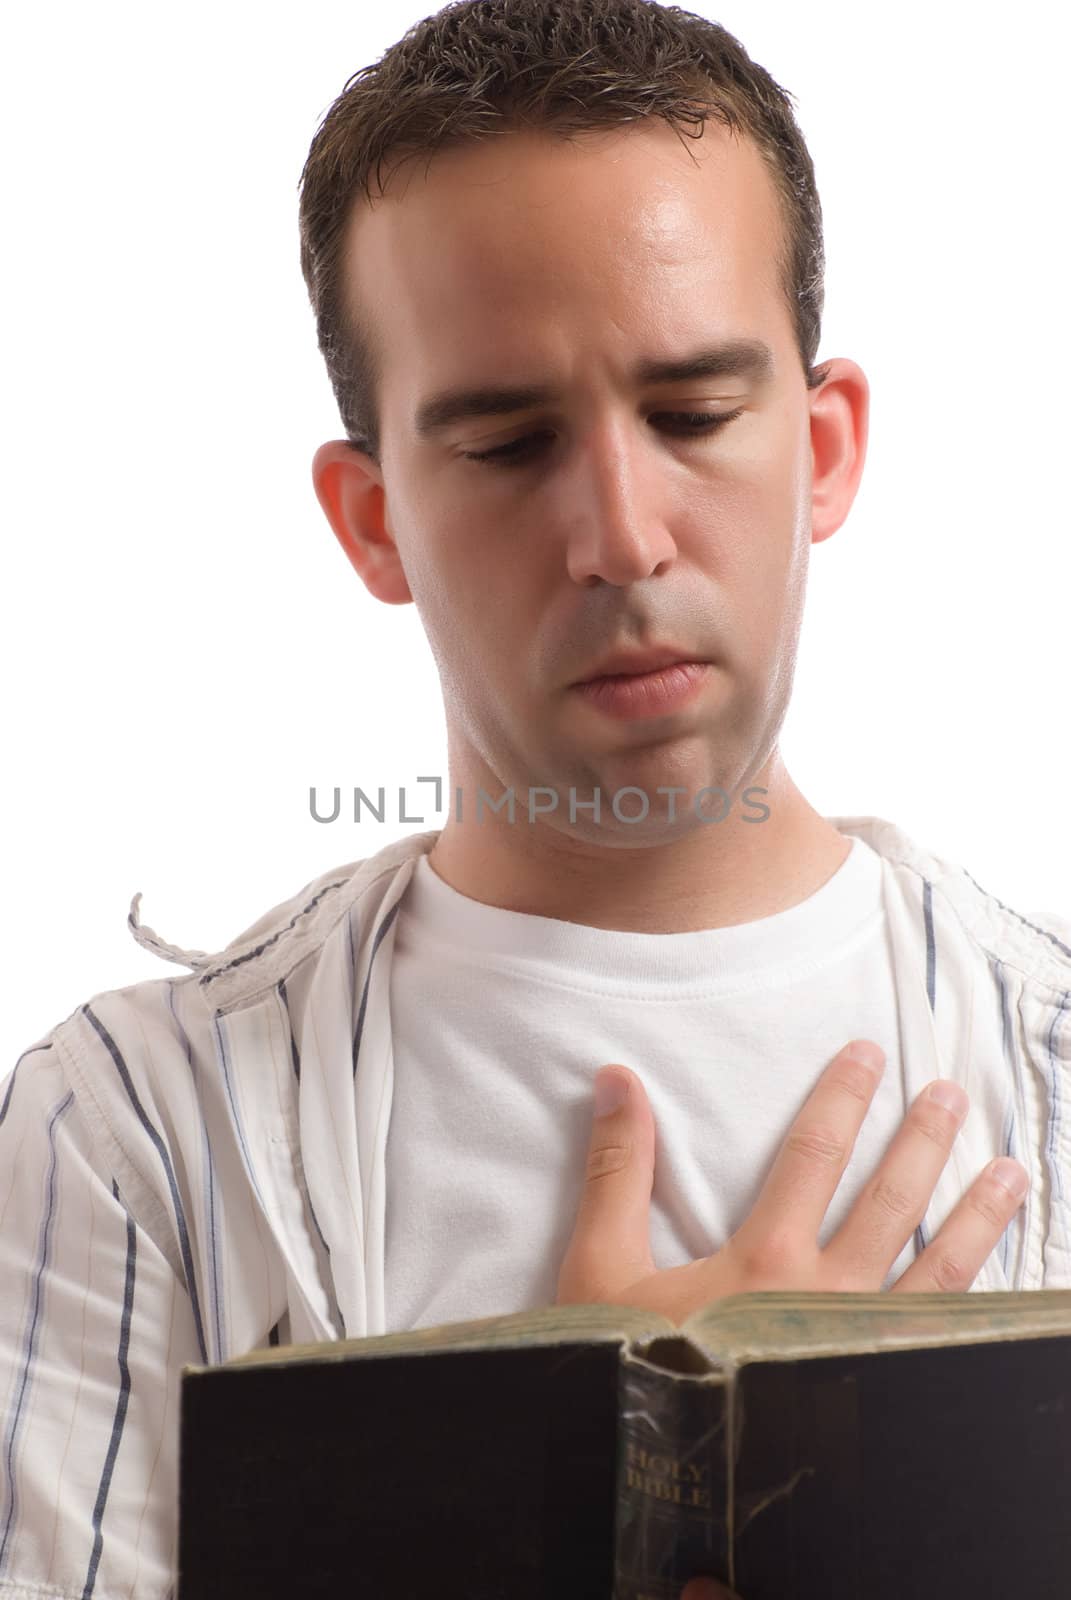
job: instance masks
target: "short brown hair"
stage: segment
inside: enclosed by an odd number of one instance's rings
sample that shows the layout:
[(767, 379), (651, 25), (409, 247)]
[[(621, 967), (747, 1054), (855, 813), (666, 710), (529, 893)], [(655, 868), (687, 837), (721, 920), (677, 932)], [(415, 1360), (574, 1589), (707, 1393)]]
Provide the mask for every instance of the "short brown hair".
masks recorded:
[(402, 160), (478, 140), (512, 129), (533, 128), (565, 136), (657, 116), (698, 138), (708, 116), (753, 138), (772, 175), (787, 226), (777, 264), (809, 389), (823, 382), (828, 370), (814, 369), (823, 303), (824, 255), (821, 208), (810, 157), (786, 93), (722, 26), (687, 11), (648, 0), (456, 0), (413, 26), (374, 63), (353, 74), (326, 114), (313, 139), (300, 179), (300, 260), (315, 315), (318, 339), (349, 441), (378, 462), (380, 451), (378, 407), (379, 349), (362, 312), (358, 326), (346, 311), (344, 234), (359, 190), (370, 201), (373, 172), (381, 196), (386, 188), (380, 170), (388, 152)]

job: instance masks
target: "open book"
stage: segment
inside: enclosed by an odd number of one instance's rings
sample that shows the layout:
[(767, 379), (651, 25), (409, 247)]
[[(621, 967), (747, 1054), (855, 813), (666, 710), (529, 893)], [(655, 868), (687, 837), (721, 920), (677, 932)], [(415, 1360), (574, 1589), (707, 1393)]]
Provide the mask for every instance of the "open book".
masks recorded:
[(656, 1314), (616, 1305), (558, 1307), (365, 1339), (262, 1349), (215, 1367), (187, 1367), (182, 1376), (178, 1600), (622, 1600), (677, 1600), (688, 1577), (709, 1573), (753, 1600), (1066, 1600), (1071, 1596), (1071, 1290), (972, 1294), (748, 1294), (718, 1300), (679, 1326)]

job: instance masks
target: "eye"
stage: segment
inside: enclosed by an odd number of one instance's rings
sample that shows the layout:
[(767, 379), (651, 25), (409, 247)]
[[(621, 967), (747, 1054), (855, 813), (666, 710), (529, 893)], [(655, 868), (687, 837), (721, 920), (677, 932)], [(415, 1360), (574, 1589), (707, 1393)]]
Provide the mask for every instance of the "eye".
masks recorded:
[[(484, 452), (461, 452), (464, 459), (504, 467), (528, 464), (541, 449), (539, 441), (547, 439), (548, 435), (544, 432), (523, 436), (502, 446)], [(744, 408), (740, 407), (723, 413), (664, 413), (656, 414), (678, 425), (678, 431), (685, 437), (710, 435), (741, 415)]]

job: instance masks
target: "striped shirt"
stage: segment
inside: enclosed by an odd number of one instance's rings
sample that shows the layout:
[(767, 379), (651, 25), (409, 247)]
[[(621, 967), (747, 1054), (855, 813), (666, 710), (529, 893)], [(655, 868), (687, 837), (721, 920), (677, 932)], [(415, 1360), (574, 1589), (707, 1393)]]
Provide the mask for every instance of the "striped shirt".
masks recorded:
[[(215, 1363), (265, 1344), (384, 1333), (385, 1162), (393, 1078), (389, 998), (395, 918), (417, 860), (439, 833), (415, 834), (314, 880), (215, 954), (174, 948), (138, 922), (136, 895), (129, 922), (138, 943), (190, 971), (95, 995), (24, 1052), (0, 1090), (0, 1600), (42, 1600), (42, 1596), (164, 1600), (176, 1589), (178, 1386), (185, 1363)], [(963, 867), (939, 859), (879, 817), (828, 818), (841, 834), (861, 836), (879, 855), (908, 1096), (938, 1075), (963, 1082), (978, 1113), (966, 1121), (915, 1238), (921, 1249), (993, 1154), (1010, 1153), (1030, 1172), (1028, 1199), (972, 1286), (975, 1290), (1071, 1288), (1071, 920), (1046, 913), (1022, 916), (985, 891)]]

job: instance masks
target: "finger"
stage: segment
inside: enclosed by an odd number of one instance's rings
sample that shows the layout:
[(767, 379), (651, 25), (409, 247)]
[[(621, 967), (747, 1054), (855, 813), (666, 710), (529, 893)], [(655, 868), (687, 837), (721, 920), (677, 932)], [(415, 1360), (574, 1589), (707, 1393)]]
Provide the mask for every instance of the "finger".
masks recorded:
[(969, 1107), (968, 1097), (960, 1086), (947, 1080), (936, 1080), (918, 1095), (874, 1175), (856, 1201), (844, 1223), (822, 1252), (827, 1265), (833, 1268), (836, 1280), (877, 1290), (922, 1219)]
[(1024, 1201), (1029, 1183), (1028, 1174), (1021, 1164), (1009, 1158), (999, 1158), (989, 1165), (954, 1208), (932, 1240), (892, 1286), (890, 1292), (966, 1292)]
[(838, 1053), (824, 1071), (789, 1130), (755, 1204), (737, 1237), (753, 1236), (757, 1240), (786, 1239), (805, 1240), (815, 1247), (821, 1225), (847, 1163), (884, 1068), (884, 1052), (871, 1040), (853, 1040)]
[(739, 1600), (734, 1592), (708, 1577), (690, 1579), (681, 1593), (680, 1600)]
[(627, 1069), (616, 1064), (597, 1073), (595, 1113), (600, 1111), (602, 1085), (616, 1083), (626, 1088), (625, 1098), (611, 1110), (593, 1117), (583, 1188), (574, 1231), (559, 1274), (557, 1304), (582, 1303), (602, 1299), (656, 1271), (650, 1250), (649, 1211), (654, 1172), (654, 1126), (650, 1106), (639, 1079)]

